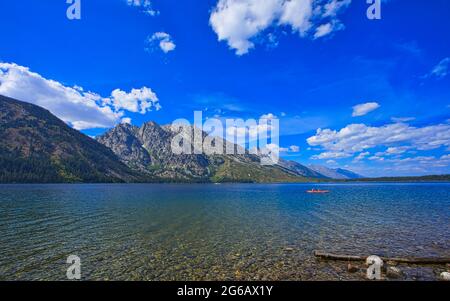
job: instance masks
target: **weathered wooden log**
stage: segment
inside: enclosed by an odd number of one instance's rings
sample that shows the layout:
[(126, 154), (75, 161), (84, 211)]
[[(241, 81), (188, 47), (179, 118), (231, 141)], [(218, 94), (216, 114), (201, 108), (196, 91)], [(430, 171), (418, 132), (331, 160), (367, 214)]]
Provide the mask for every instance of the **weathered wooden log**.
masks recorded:
[[(392, 257), (385, 257), (379, 256), (384, 262), (388, 261), (400, 263), (417, 264), (446, 264), (450, 263), (450, 257), (436, 258), (414, 258)], [(314, 255), (319, 258), (330, 260), (345, 261), (366, 261), (368, 256), (343, 255), (334, 254), (325, 252), (318, 251), (314, 251)]]

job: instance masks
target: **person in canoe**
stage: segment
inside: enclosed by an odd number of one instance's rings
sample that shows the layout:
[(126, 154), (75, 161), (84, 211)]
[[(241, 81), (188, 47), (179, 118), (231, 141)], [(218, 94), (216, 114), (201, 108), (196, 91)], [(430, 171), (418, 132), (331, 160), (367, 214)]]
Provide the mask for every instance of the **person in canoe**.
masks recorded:
[(313, 190), (308, 190), (307, 193), (322, 194), (331, 192), (328, 190), (312, 189)]

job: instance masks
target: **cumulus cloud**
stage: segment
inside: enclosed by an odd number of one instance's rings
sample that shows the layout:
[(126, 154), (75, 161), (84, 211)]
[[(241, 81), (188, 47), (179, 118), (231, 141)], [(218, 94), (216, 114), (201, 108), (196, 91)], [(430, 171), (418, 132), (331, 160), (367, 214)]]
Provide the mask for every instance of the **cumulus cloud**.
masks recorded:
[(404, 153), (412, 147), (409, 146), (403, 146), (399, 147), (390, 147), (386, 150), (385, 154), (389, 155), (393, 155), (402, 154)]
[(426, 173), (430, 173), (430, 171), (434, 171), (431, 173), (437, 173), (440, 171), (447, 173), (448, 171), (447, 169), (450, 164), (450, 159), (449, 155), (444, 155), (440, 157), (432, 156), (420, 156), (403, 158), (389, 159), (385, 160), (384, 162), (389, 165), (396, 169), (400, 168), (408, 170), (412, 170), (416, 169)]
[(134, 89), (128, 94), (120, 90), (113, 91), (112, 95), (108, 97), (103, 97), (96, 93), (85, 91), (82, 87), (76, 86), (72, 87), (68, 87), (54, 80), (47, 79), (39, 74), (31, 71), (29, 68), (9, 63), (0, 63), (0, 94), (20, 100), (32, 103), (45, 108), (64, 121), (76, 129), (80, 130), (92, 128), (109, 128), (120, 122), (121, 118), (124, 117), (125, 111), (136, 112), (143, 114), (153, 109), (159, 109), (160, 107), (157, 97), (150, 89), (145, 87), (138, 90)]
[(358, 117), (366, 115), (371, 112), (381, 107), (380, 106), (378, 103), (374, 102), (370, 102), (368, 103), (360, 104), (353, 107), (353, 112), (352, 116), (354, 117)]
[(153, 45), (157, 44), (161, 50), (165, 53), (167, 53), (175, 50), (176, 46), (172, 38), (168, 33), (162, 32), (157, 32), (152, 35), (152, 36), (148, 38), (148, 44)]
[(111, 94), (111, 96), (108, 100), (108, 104), (110, 104), (117, 110), (126, 110), (131, 112), (144, 114), (152, 109), (159, 110), (161, 107), (157, 96), (150, 88), (144, 87), (140, 89), (132, 89), (130, 93), (127, 93), (119, 89), (114, 90)]
[(230, 48), (234, 49), (237, 55), (242, 55), (248, 53), (250, 49), (255, 48), (254, 39), (268, 29), (280, 26), (289, 28), (302, 37), (306, 37), (312, 33), (315, 38), (326, 36), (336, 30), (344, 29), (337, 19), (338, 12), (350, 4), (352, 0), (323, 0), (319, 1), (309, 0), (219, 0), (216, 6), (213, 10), (210, 16), (210, 24), (212, 28), (217, 35), (219, 41), (226, 41)]
[[(364, 152), (377, 147), (387, 147), (386, 153), (391, 155), (404, 153), (406, 150), (413, 149), (421, 151), (438, 149), (438, 148), (450, 146), (450, 124), (441, 124), (422, 127), (413, 127), (403, 123), (398, 123), (375, 127), (370, 127), (363, 124), (355, 124), (349, 125), (339, 131), (328, 129), (318, 129), (316, 135), (306, 139), (310, 146), (320, 147), (324, 152), (314, 157), (314, 159), (324, 159), (347, 158), (353, 156), (358, 153)], [(364, 157), (368, 155), (365, 152)]]
[(296, 153), (300, 152), (300, 147), (295, 145), (291, 145), (290, 147), (286, 147), (280, 148), (280, 152), (287, 153)]
[(130, 124), (132, 123), (132, 119), (127, 117), (126, 118), (122, 118), (121, 123), (124, 124)]
[(326, 23), (328, 24), (323, 24), (318, 27), (317, 27), (316, 31), (314, 35), (314, 38), (319, 38), (329, 34), (332, 32), (333, 28), (331, 23)]
[(440, 79), (441, 79), (447, 76), (449, 72), (450, 62), (450, 58), (448, 57), (440, 61), (433, 69), (430, 73), (424, 76), (425, 78), (434, 77)]
[(268, 120), (277, 119), (278, 117), (272, 113), (267, 113), (269, 114), (265, 114), (260, 117), (260, 119), (266, 119)]
[(363, 152), (359, 154), (354, 158), (354, 160), (352, 161), (357, 162), (364, 160), (366, 157), (370, 156), (370, 152)]

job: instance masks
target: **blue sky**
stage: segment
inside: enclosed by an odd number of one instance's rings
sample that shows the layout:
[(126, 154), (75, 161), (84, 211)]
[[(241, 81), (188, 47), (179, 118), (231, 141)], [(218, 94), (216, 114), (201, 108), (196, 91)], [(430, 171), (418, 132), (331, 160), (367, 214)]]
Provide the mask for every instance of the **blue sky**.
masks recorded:
[[(67, 5), (64, 0), (22, 1), (1, 1), (2, 23), (2, 41), (0, 45), (0, 93), (44, 106), (71, 125), (90, 135), (98, 135), (121, 121), (139, 125), (151, 119), (163, 125), (179, 118), (193, 119), (193, 110), (202, 110), (204, 117), (239, 118), (256, 118), (269, 113), (280, 118), (282, 157), (303, 163), (348, 168), (368, 176), (441, 174), (450, 172), (450, 36), (450, 3), (446, 0), (421, 1), (393, 0), (381, 4), (382, 20), (369, 20), (366, 16), (367, 4), (361, 0), (295, 0), (288, 3), (284, 0), (264, 0), (255, 5), (255, 0), (215, 0), (199, 1), (153, 0), (148, 2), (135, 0), (81, 0), (81, 20), (69, 20), (66, 15)], [(358, 104), (359, 114), (353, 111)]]

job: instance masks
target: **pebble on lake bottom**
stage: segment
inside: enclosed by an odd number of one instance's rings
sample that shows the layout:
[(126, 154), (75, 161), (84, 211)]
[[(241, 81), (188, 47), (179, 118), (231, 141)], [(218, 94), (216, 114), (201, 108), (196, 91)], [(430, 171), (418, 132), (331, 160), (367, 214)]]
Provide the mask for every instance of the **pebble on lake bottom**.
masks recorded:
[(448, 281), (450, 281), (450, 273), (448, 272), (442, 272), (440, 275), (441, 280)]
[(393, 279), (397, 279), (402, 278), (403, 274), (403, 273), (399, 268), (395, 267), (387, 267), (386, 274), (387, 277)]
[(355, 273), (359, 271), (359, 268), (349, 263), (347, 267), (348, 272), (351, 273)]
[(397, 266), (398, 264), (398, 262), (394, 261), (387, 261), (386, 264), (390, 266)]

